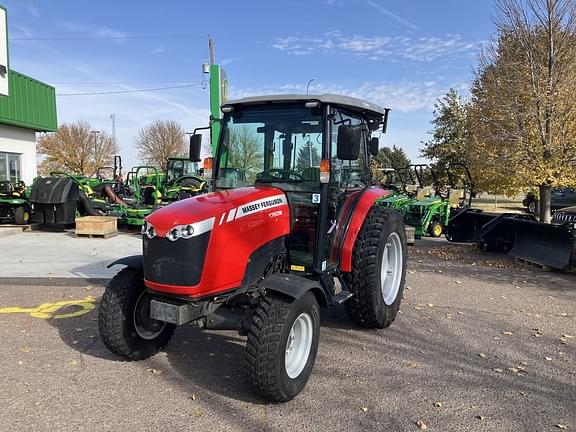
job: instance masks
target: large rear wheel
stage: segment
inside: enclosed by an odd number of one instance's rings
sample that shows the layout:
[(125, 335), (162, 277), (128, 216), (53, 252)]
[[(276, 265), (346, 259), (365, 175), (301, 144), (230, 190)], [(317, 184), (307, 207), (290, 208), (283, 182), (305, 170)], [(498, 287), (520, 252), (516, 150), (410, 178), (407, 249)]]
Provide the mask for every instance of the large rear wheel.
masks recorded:
[(297, 300), (273, 293), (263, 296), (253, 314), (252, 323), (250, 327), (246, 349), (247, 366), (251, 383), (262, 397), (273, 402), (287, 402), (300, 393), (307, 383), (313, 367), (318, 347), (320, 323), (319, 307), (313, 292), (309, 292)]
[(175, 326), (150, 318), (150, 297), (145, 289), (142, 272), (129, 268), (124, 268), (110, 282), (102, 298), (98, 316), (98, 326), (103, 342), (110, 351), (129, 360), (142, 360), (155, 354), (167, 344), (173, 334)]
[(352, 272), (344, 274), (344, 278), (354, 296), (345, 303), (345, 309), (349, 317), (361, 326), (368, 328), (384, 328), (389, 326), (395, 319), (400, 306), (405, 281), (406, 265), (406, 236), (403, 222), (399, 213), (392, 209), (377, 206), (372, 208), (368, 214), (354, 245), (352, 261)]

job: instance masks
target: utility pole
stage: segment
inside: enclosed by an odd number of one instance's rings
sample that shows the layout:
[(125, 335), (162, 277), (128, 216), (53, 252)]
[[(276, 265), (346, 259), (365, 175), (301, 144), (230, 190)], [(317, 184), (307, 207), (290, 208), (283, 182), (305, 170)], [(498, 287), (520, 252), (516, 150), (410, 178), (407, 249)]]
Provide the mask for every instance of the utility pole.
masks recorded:
[(116, 116), (115, 114), (111, 114), (110, 117), (112, 125), (112, 133), (113, 143), (116, 144)]
[(210, 35), (208, 38), (209, 54), (210, 52), (209, 60), (209, 64), (211, 65), (215, 64), (214, 49), (214, 41), (212, 37)]

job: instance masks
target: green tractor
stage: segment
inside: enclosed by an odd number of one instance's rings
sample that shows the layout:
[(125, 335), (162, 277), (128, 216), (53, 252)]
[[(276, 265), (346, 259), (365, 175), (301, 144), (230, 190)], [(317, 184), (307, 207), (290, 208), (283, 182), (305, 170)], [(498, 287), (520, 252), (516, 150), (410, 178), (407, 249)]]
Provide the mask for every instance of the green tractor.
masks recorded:
[[(470, 189), (470, 198), (472, 195), (472, 186), (471, 181), (460, 188), (456, 188), (457, 177), (454, 173), (454, 167), (464, 167), (469, 179), (469, 172), (463, 164), (449, 164), (446, 168), (447, 177), (449, 182), (449, 187), (442, 187), (433, 169), (423, 164), (412, 166), (421, 186), (414, 201), (410, 203), (405, 214), (405, 223), (415, 227), (415, 237), (420, 238), (427, 234), (432, 237), (440, 237), (446, 230), (453, 211), (464, 207), (466, 203), (466, 190)], [(428, 174), (431, 178), (432, 182), (432, 186), (424, 186), (426, 182), (424, 178)]]
[(0, 181), (0, 223), (14, 223), (18, 225), (25, 225), (29, 223), (31, 211), (29, 200), (29, 192), (24, 182), (20, 181), (15, 184), (6, 180)]
[(408, 207), (413, 200), (417, 189), (409, 167), (396, 169), (392, 168), (383, 168), (384, 176), (384, 187), (392, 191), (392, 193), (379, 201), (380, 204), (387, 207), (392, 208), (404, 215)]
[(156, 167), (148, 166), (141, 166), (135, 167), (128, 173), (125, 186), (131, 193), (131, 197), (123, 200), (111, 213), (118, 216), (122, 224), (137, 226), (143, 226), (144, 218), (158, 208), (172, 202), (192, 197), (207, 192), (207, 183), (200, 175), (198, 167), (198, 160), (196, 156), (194, 158), (174, 157), (168, 159), (165, 173), (160, 171)]

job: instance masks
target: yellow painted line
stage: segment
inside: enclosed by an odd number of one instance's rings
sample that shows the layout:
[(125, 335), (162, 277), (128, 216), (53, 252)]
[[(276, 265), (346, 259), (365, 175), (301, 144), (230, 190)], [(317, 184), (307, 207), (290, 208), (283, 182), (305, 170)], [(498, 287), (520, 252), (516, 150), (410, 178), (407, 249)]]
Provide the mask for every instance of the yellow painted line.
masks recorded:
[[(0, 314), (14, 314), (21, 313), (28, 314), (33, 317), (45, 319), (59, 319), (77, 317), (91, 312), (95, 307), (96, 298), (92, 296), (88, 296), (80, 300), (73, 300), (61, 301), (53, 303), (44, 303), (36, 307), (8, 307), (0, 308)], [(76, 307), (79, 309), (74, 311), (65, 313), (58, 313), (60, 309), (72, 306)]]

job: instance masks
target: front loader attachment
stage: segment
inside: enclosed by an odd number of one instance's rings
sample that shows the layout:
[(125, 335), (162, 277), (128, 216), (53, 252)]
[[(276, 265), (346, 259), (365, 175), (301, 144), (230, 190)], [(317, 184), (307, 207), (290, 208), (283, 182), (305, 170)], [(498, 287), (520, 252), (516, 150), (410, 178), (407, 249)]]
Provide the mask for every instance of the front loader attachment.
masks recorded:
[(555, 269), (562, 270), (576, 270), (576, 233), (561, 225), (547, 224), (526, 220), (517, 220), (514, 224), (515, 240), (512, 248), (509, 252), (509, 255), (542, 265), (548, 266)]

